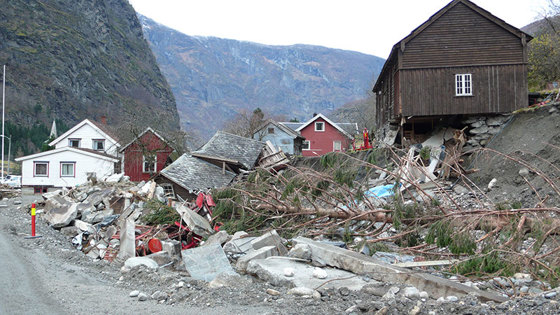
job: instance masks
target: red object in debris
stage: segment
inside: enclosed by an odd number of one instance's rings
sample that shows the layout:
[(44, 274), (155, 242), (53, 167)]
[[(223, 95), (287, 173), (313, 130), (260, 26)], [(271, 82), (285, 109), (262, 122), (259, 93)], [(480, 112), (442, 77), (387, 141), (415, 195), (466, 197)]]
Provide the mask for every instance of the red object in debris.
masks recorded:
[(215, 207), (216, 205), (211, 195), (207, 194), (209, 195), (205, 195), (206, 199), (206, 204), (210, 207)]
[(201, 209), (203, 206), (204, 199), (204, 195), (203, 193), (199, 193), (196, 200), (196, 204), (199, 209)]
[(148, 246), (149, 250), (153, 253), (160, 252), (162, 249), (162, 244), (160, 240), (155, 238), (153, 238), (148, 241)]
[(31, 236), (34, 237), (36, 236), (36, 219), (35, 221), (36, 213), (36, 207), (35, 203), (32, 203), (31, 214)]

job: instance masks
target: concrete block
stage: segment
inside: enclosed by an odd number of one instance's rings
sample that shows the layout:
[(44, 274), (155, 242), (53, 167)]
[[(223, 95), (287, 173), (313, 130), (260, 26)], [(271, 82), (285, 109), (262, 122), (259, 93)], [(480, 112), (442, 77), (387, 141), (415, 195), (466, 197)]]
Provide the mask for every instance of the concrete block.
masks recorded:
[(177, 207), (177, 211), (181, 216), (182, 220), (184, 221), (191, 231), (195, 232), (194, 233), (203, 237), (208, 237), (214, 233), (214, 231), (207, 220), (193, 211), (183, 206)]
[(311, 260), (311, 249), (309, 245), (305, 244), (297, 244), (289, 251), (288, 256), (291, 257), (308, 260)]
[(237, 271), (241, 272), (245, 272), (248, 264), (251, 260), (256, 259), (262, 259), (273, 256), (278, 256), (279, 254), (277, 247), (273, 246), (266, 246), (256, 250), (251, 250), (245, 255), (239, 258), (236, 264)]
[(390, 281), (410, 285), (427, 292), (434, 298), (443, 297), (451, 295), (464, 296), (471, 294), (484, 301), (504, 302), (507, 299), (502, 296), (494, 293), (479, 290), (426, 273), (421, 273), (383, 263), (382, 261), (348, 250), (325, 244), (301, 237), (298, 237), (293, 240), (296, 244), (307, 244), (312, 248), (312, 261), (320, 261), (325, 263), (330, 266), (350, 271), (360, 275), (367, 275), (372, 278), (379, 281)]
[(175, 240), (169, 240), (165, 241), (161, 241), (162, 245), (162, 250), (170, 254), (168, 255), (175, 256), (180, 256), (181, 254), (181, 244), (179, 241)]
[(173, 258), (165, 251), (160, 251), (160, 252), (149, 254), (151, 255), (144, 256), (151, 259), (155, 261), (158, 265), (159, 266), (167, 265), (173, 262)]
[(123, 225), (120, 231), (120, 248), (117, 257), (124, 260), (135, 256), (136, 241), (135, 240), (135, 222), (131, 219), (127, 219)]
[(205, 241), (203, 246), (214, 244), (218, 244), (221, 246), (227, 242), (232, 238), (226, 231), (220, 231), (212, 235)]
[(246, 253), (251, 250), (253, 249), (253, 247), (251, 242), (255, 239), (255, 237), (245, 237), (247, 238), (243, 238), (232, 240), (224, 244), (223, 248), (226, 253), (233, 253), (231, 254), (240, 253)]
[(193, 279), (208, 281), (212, 281), (217, 275), (221, 273), (236, 274), (229, 262), (221, 246), (217, 244), (207, 245), (184, 250), (181, 253), (184, 264), (187, 270)]
[(91, 234), (95, 234), (96, 232), (96, 228), (92, 225), (86, 222), (79, 220), (75, 220), (74, 222), (74, 226), (78, 228), (80, 230), (84, 232), (87, 232)]
[(255, 239), (251, 242), (253, 249), (257, 250), (263, 247), (268, 246), (274, 246), (278, 248), (280, 255), (284, 256), (288, 254), (288, 249), (282, 244), (282, 239), (275, 230), (267, 232), (260, 236)]
[(77, 209), (77, 202), (69, 206), (65, 206), (54, 208), (50, 210), (45, 213), (44, 217), (49, 223), (53, 228), (61, 228), (67, 226), (75, 219), (76, 219), (78, 210)]

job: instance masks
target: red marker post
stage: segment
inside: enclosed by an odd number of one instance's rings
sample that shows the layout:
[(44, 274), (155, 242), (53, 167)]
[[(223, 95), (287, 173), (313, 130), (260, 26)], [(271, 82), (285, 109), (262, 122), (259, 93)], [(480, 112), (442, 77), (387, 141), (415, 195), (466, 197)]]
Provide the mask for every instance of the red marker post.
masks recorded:
[(31, 236), (34, 237), (36, 236), (36, 221), (35, 223), (36, 217), (36, 207), (35, 203), (32, 203), (31, 210)]

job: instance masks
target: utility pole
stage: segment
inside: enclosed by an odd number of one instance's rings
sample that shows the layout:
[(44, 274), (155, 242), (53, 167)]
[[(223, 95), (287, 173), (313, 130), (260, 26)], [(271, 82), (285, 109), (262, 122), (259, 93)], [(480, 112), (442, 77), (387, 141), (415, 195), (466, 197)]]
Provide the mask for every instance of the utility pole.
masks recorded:
[(4, 174), (4, 144), (5, 146), (4, 139), (4, 130), (5, 110), (5, 91), (6, 71), (6, 65), (4, 65), (3, 68), (3, 82), (2, 103), (2, 139), (1, 143), (2, 147), (1, 160), (2, 165), (1, 166), (1, 178), (3, 181), (5, 177)]

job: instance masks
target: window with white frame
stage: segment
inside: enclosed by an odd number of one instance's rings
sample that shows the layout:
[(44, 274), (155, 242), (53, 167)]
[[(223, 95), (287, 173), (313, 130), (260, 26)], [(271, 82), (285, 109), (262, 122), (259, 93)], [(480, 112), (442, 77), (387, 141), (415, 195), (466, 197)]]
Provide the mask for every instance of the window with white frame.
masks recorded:
[(315, 122), (315, 131), (321, 131), (319, 132), (325, 131), (325, 126), (324, 122)]
[(308, 140), (304, 140), (302, 143), (302, 150), (310, 150), (310, 141)]
[(60, 165), (60, 176), (63, 177), (74, 177), (75, 175), (75, 162), (61, 162)]
[(37, 177), (48, 177), (49, 167), (49, 163), (47, 162), (34, 162), (34, 176)]
[(69, 143), (67, 144), (71, 147), (75, 147), (78, 148), (80, 147), (80, 140), (82, 139), (74, 138), (70, 138), (68, 139)]
[(169, 198), (175, 198), (174, 189), (173, 190), (173, 185), (169, 183), (163, 183), (159, 185), (163, 188), (164, 192), (164, 195)]
[(455, 76), (455, 80), (456, 96), (472, 96), (472, 75), (470, 74), (456, 74)]
[(341, 151), (342, 149), (342, 145), (341, 141), (333, 141), (333, 151)]
[(143, 172), (146, 173), (155, 173), (157, 169), (156, 170), (157, 160), (157, 156), (155, 155), (144, 155), (143, 158)]
[(105, 140), (103, 139), (94, 139), (93, 141), (92, 139), (93, 147), (92, 149), (98, 151), (104, 151), (105, 149)]
[(273, 127), (269, 127), (268, 130), (268, 134), (275, 134), (275, 129)]

